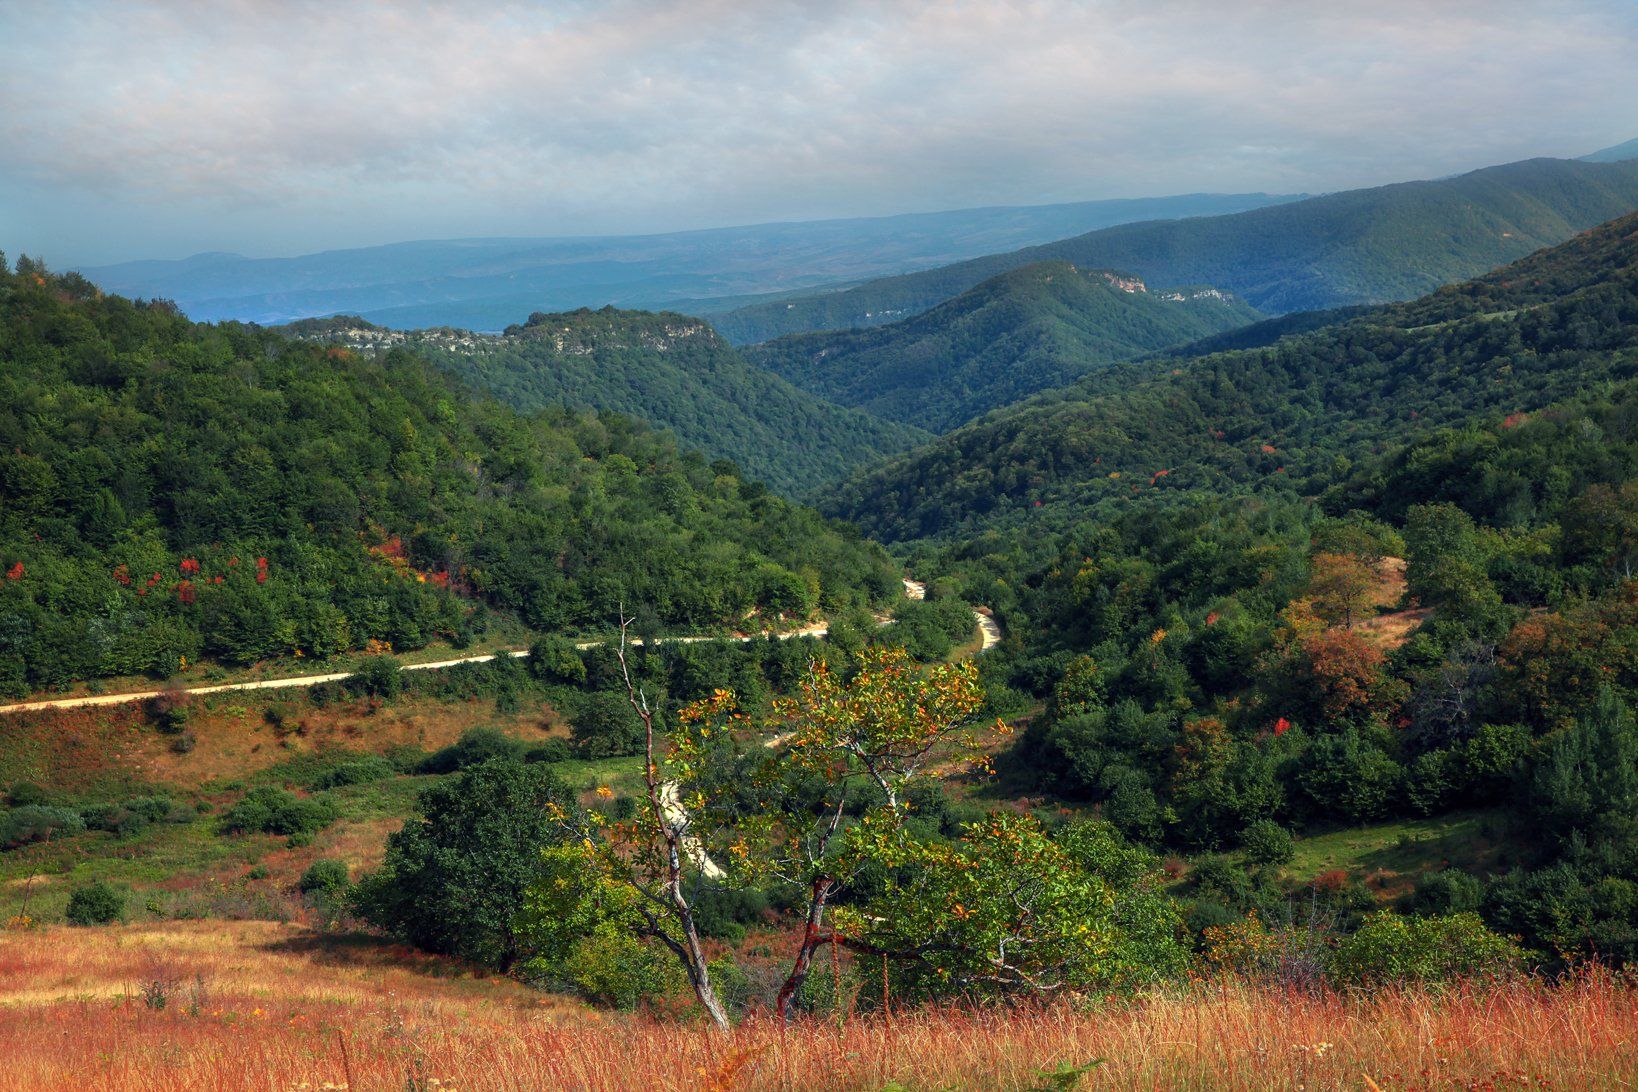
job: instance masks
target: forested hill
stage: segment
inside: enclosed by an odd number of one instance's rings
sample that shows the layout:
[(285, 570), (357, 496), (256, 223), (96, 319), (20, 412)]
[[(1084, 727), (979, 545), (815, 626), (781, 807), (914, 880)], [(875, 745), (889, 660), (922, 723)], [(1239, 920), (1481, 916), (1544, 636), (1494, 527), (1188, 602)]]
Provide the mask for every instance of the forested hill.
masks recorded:
[(753, 305), (712, 318), (718, 329), (735, 342), (757, 342), (796, 332), (877, 325), (924, 311), (1006, 270), (1045, 260), (1067, 260), (1083, 267), (1127, 270), (1157, 286), (1208, 284), (1233, 292), (1268, 314), (1407, 299), (1487, 271), (1638, 208), (1638, 161), (1607, 163), (1538, 159), (1478, 170), (1458, 177), (1343, 192), (1236, 214), (1124, 225), (1060, 241), (917, 273), (874, 280), (851, 289)]
[(897, 572), (880, 551), (625, 418), (555, 409), (528, 416), (467, 394), (460, 383), (407, 351), (372, 358), (251, 327), (195, 325), (166, 305), (104, 296), (75, 274), (59, 278), (22, 260), (16, 273), (0, 275), (0, 693), (107, 675), (170, 673), (201, 656), (238, 664), (287, 655), (321, 657), (380, 641), (405, 650), (441, 637), (460, 645), (482, 631), (486, 609), (509, 612), (536, 631), (607, 627), (620, 609), (649, 612), (657, 623), (693, 629), (740, 622), (750, 610), (793, 616), (885, 598), (897, 588)]
[(1208, 287), (1152, 292), (1139, 280), (1109, 271), (1079, 269), (1066, 261), (1040, 263), (1002, 274), (925, 313), (883, 328), (788, 336), (746, 351), (752, 360), (816, 394), (882, 417), (945, 432), (985, 413), (1122, 360), (1255, 321), (1258, 313), (1238, 300)]
[(1032, 518), (1055, 524), (1137, 499), (1155, 503), (1192, 490), (1224, 491), (1253, 487), (1316, 492), (1363, 455), (1442, 424), (1521, 414), (1638, 373), (1638, 216), (1628, 216), (1479, 280), (1262, 347), (1175, 361), (1165, 373), (1133, 386), (1120, 376), (1098, 375), (980, 420), (834, 490), (827, 507), (887, 542), (953, 534)]
[(516, 409), (529, 411), (553, 405), (627, 413), (673, 431), (684, 446), (733, 461), (745, 475), (795, 497), (928, 438), (922, 431), (832, 404), (748, 363), (705, 322), (684, 315), (605, 309), (536, 315), (496, 336), (446, 329), (399, 332), (385, 330), (358, 319), (308, 320), (290, 325), (290, 331), (373, 353), (404, 345), (485, 389)]

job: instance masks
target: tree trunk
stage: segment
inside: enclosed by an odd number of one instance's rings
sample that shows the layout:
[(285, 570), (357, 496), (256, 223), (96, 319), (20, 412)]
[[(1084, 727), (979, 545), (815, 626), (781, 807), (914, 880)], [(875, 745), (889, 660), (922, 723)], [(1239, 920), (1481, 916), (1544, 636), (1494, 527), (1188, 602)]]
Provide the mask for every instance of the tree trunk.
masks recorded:
[(689, 953), (688, 972), (693, 989), (699, 1002), (706, 1011), (717, 1029), (723, 1031), (729, 1030), (731, 1025), (728, 1015), (711, 984), (708, 965), (690, 916), (685, 928), (685, 934)]
[(776, 1010), (781, 1020), (789, 1020), (789, 1005), (803, 985), (811, 969), (812, 956), (821, 943), (827, 942), (820, 931), (824, 911), (833, 882), (829, 877), (821, 877), (813, 882), (803, 937), (793, 966), (778, 994), (776, 1005)]

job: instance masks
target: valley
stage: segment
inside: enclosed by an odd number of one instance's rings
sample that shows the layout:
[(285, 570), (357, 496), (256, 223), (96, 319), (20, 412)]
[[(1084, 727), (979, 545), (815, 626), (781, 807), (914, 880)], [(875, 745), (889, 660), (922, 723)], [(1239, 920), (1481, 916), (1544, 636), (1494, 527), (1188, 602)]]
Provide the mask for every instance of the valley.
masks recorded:
[(1531, 159), (1442, 178), (1293, 198), (1254, 194), (1034, 206), (650, 236), (464, 240), (259, 262), (222, 256), (60, 274), (33, 256), (0, 261), (0, 960), (0, 1088), (788, 1088), (1365, 1087), (1619, 1086), (1633, 1078), (1631, 972), (1638, 946), (1638, 160)]

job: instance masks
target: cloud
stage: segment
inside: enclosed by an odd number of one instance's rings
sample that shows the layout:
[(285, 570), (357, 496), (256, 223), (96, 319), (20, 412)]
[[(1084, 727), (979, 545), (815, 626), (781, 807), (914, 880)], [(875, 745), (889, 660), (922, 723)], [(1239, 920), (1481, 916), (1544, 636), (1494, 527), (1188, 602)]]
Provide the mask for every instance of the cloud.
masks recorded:
[(1399, 2), (976, 2), (881, 3), (726, 0), (488, 5), (390, 2), (62, 3), (15, 1), (0, 8), (0, 37), (12, 45), (0, 74), (0, 232), (32, 232), (68, 250), (131, 248), (149, 236), (281, 250), (440, 234), (612, 231), (912, 209), (1207, 190), (1321, 190), (1440, 173), (1533, 154), (1577, 154), (1638, 132), (1638, 16), (1627, 3)]

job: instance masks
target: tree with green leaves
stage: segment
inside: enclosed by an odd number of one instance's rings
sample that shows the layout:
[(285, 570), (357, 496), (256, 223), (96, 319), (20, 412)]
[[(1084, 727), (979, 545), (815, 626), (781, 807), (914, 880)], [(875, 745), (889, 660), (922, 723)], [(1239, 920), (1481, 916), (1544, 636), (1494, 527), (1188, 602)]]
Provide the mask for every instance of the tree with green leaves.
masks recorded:
[(355, 902), (361, 917), (422, 948), (509, 970), (525, 950), (518, 922), (526, 891), (536, 876), (542, 849), (562, 841), (563, 828), (552, 816), (573, 806), (573, 798), (547, 766), (495, 758), (436, 783), (421, 795), (418, 815), (389, 837), (382, 869), (360, 881)]
[(865, 821), (858, 837), (860, 851), (889, 867), (883, 891), (863, 906), (838, 909), (838, 929), (855, 947), (884, 954), (897, 969), (902, 988), (917, 996), (1042, 996), (1125, 988), (1178, 973), (1188, 963), (1179, 911), (1164, 891), (1155, 856), (1128, 844), (1107, 823), (1078, 823), (1051, 835), (1032, 817), (998, 814), (971, 825), (956, 842), (904, 838), (886, 822)]
[(541, 923), (584, 913), (587, 899), (604, 908), (596, 918), (669, 949), (682, 965), (702, 1007), (719, 1026), (727, 1024), (699, 938), (695, 903), (706, 880), (740, 886), (772, 882), (800, 891), (802, 930), (777, 1004), (787, 1016), (820, 948), (847, 940), (827, 920), (832, 900), (864, 869), (877, 864), (875, 842), (852, 842), (852, 832), (867, 822), (879, 830), (906, 832), (911, 792), (935, 757), (967, 751), (983, 698), (974, 664), (918, 666), (901, 647), (862, 649), (848, 678), (817, 662), (794, 694), (775, 703), (771, 715), (757, 723), (740, 711), (734, 693), (723, 689), (682, 709), (663, 755), (656, 740), (656, 714), (628, 671), (628, 698), (645, 738), (645, 804), (629, 821), (558, 808), (577, 867), (551, 870), (534, 889), (531, 920)]

